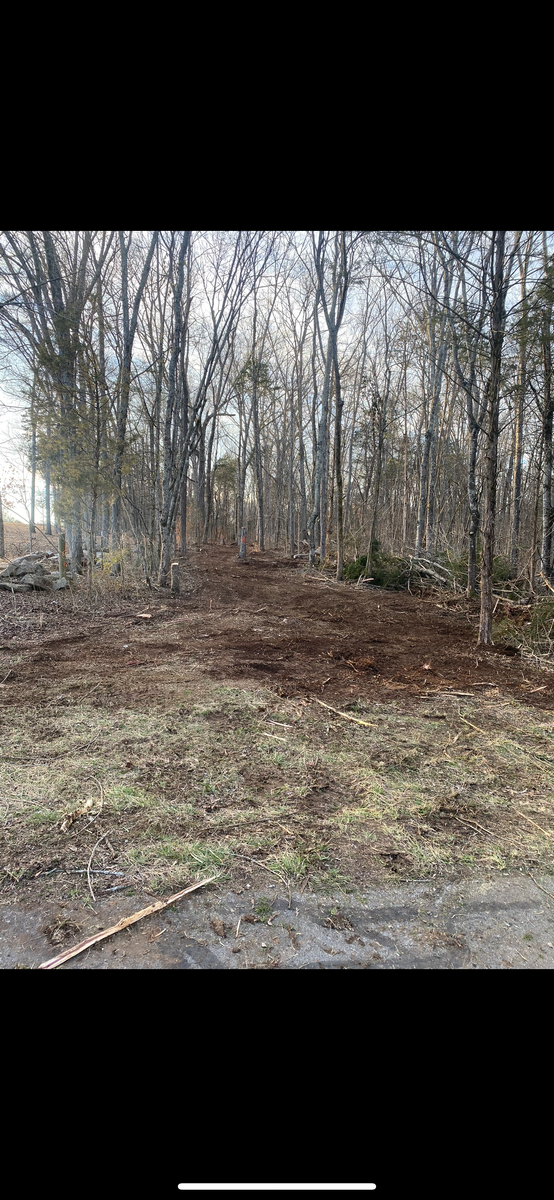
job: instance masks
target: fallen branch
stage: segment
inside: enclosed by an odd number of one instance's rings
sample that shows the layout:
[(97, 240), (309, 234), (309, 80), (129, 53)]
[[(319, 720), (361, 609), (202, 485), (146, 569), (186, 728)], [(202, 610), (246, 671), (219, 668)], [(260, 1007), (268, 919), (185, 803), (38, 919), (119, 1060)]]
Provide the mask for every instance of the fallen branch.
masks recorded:
[(536, 827), (544, 835), (553, 840), (553, 835), (547, 831), (546, 831), (530, 818), (518, 810), (514, 810), (519, 816), (528, 821)]
[(87, 877), (89, 889), (93, 902), (96, 902), (96, 898), (93, 891), (91, 879), (91, 870), (90, 870), (94, 854), (98, 846), (107, 836), (107, 832), (98, 839), (93, 849), (87, 865)]
[(289, 901), (289, 908), (292, 908), (292, 899), (291, 884), (289, 880), (278, 872), (264, 863), (248, 856), (236, 853), (235, 857), (244, 859), (255, 864), (256, 865), (262, 867), (271, 873), (275, 878), (276, 876), (287, 890)]
[(127, 918), (124, 918), (115, 925), (87, 939), (52, 959), (40, 964), (38, 969), (54, 969), (69, 959), (81, 953), (98, 942), (115, 934), (145, 917), (161, 910), (176, 902), (189, 893), (212, 882), (216, 878), (215, 876), (188, 887), (164, 901), (159, 901), (138, 912)]
[(452, 573), (442, 564), (417, 556), (414, 561), (416, 569), (419, 563), (425, 563), (429, 565), (438, 570), (443, 570), (447, 576), (452, 577)]
[(471, 722), (465, 718), (459, 713), (459, 717), (463, 722), (482, 734), (487, 737), (491, 736), (487, 732), (478, 727)]
[(279, 872), (272, 868), (267, 866), (266, 864), (252, 857), (236, 853), (235, 857), (241, 858), (253, 863), (257, 866), (262, 867), (278, 878), (287, 887), (287, 880)]
[(460, 692), (456, 691), (446, 690), (432, 690), (427, 694), (432, 695), (439, 697), (445, 697), (449, 696), (456, 697), (466, 697), (471, 698), (473, 697), (473, 693)]
[(498, 838), (483, 827), (477, 824), (468, 821), (455, 815), (454, 814), (454, 818), (458, 821), (467, 825), (477, 831), (481, 831), (485, 833), (494, 840), (498, 840)]
[[(487, 834), (494, 841), (506, 842), (506, 839), (501, 836), (500, 834), (496, 836), (477, 823), (474, 824), (464, 819), (454, 815), (454, 819), (469, 826), (477, 831), (480, 830)], [(525, 847), (521, 842), (516, 842), (517, 845)]]
[[(516, 741), (510, 738), (504, 738), (503, 740), (508, 744), (515, 747), (521, 753), (530, 758), (540, 761), (544, 761), (552, 765), (553, 760), (543, 755), (527, 750)], [(475, 725), (462, 716), (459, 711), (458, 716), (463, 722), (490, 739), (490, 735), (485, 731)]]
[(544, 572), (539, 572), (539, 574), (550, 591), (554, 593), (554, 588), (543, 573)]
[(311, 697), (315, 702), (346, 719), (348, 719), (363, 726), (372, 727), (377, 727), (377, 723), (372, 723), (362, 720), (335, 708), (318, 699), (317, 697)]
[(532, 875), (528, 873), (529, 876), (539, 889), (552, 899), (554, 900), (554, 895), (542, 887)]

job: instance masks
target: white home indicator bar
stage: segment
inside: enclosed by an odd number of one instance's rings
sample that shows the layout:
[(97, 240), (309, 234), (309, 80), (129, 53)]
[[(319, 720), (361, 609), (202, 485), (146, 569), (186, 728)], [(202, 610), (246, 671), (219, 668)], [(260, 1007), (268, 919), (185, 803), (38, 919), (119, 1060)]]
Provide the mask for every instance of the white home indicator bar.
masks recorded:
[(376, 1183), (292, 1183), (288, 1184), (272, 1183), (222, 1183), (218, 1184), (212, 1183), (180, 1183), (178, 1186), (179, 1190), (188, 1191), (314, 1191), (367, 1191), (376, 1189)]

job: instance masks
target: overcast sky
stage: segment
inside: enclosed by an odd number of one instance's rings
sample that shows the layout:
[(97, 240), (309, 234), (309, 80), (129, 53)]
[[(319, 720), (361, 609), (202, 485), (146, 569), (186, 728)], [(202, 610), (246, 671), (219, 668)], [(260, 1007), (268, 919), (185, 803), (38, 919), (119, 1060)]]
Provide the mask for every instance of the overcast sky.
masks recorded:
[[(21, 438), (21, 419), (24, 409), (23, 402), (8, 394), (0, 388), (0, 489), (2, 493), (4, 520), (15, 520), (28, 521), (24, 498), (30, 494), (30, 473), (26, 468), (24, 454), (17, 448)], [(42, 478), (37, 474), (36, 520), (41, 524), (45, 518), (41, 502), (41, 492), (43, 488)]]

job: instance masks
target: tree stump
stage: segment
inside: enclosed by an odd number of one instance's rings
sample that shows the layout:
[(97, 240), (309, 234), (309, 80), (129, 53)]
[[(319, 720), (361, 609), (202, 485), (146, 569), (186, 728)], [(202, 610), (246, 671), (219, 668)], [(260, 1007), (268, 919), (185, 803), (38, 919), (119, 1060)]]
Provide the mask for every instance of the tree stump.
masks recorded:
[(171, 592), (175, 595), (179, 594), (180, 589), (179, 578), (179, 564), (175, 562), (171, 564)]

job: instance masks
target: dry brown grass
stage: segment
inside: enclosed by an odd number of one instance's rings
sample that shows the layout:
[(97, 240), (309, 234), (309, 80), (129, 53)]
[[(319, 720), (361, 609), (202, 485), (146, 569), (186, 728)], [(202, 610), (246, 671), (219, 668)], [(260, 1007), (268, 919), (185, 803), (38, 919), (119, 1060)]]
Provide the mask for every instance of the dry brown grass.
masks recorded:
[[(376, 654), (382, 653), (380, 684), (328, 657), (328, 637), (333, 648), (359, 619), (350, 594), (325, 592), (325, 600), (313, 602), (311, 589), (299, 581), (292, 611), (289, 582), (253, 585), (252, 576), (237, 576), (251, 595), (236, 603), (235, 570), (227, 570), (214, 588), (174, 601), (168, 595), (147, 592), (145, 583), (103, 579), (91, 601), (83, 585), (57, 603), (43, 593), (3, 598), (0, 607), (0, 725), (0, 887), (5, 898), (47, 896), (88, 898), (86, 867), (97, 838), (106, 833), (92, 864), (95, 895), (117, 887), (154, 892), (175, 891), (208, 872), (237, 885), (274, 878), (288, 886), (326, 890), (359, 888), (389, 878), (455, 877), (514, 869), (546, 873), (554, 868), (554, 768), (552, 711), (531, 706), (542, 681), (526, 677), (522, 685), (497, 658), (486, 664), (487, 678), (499, 671), (522, 699), (487, 683), (469, 696), (439, 693), (440, 675), (428, 694), (407, 695), (390, 648), (398, 651), (400, 635), (417, 636), (394, 599), (384, 613), (381, 633), (375, 617), (371, 628)], [(257, 686), (251, 671), (264, 666), (263, 649), (274, 642), (283, 671), (305, 672), (306, 646), (314, 646), (311, 669), (324, 679), (334, 670), (337, 686), (319, 692), (333, 707), (325, 709), (305, 692), (266, 679)], [(260, 642), (249, 675), (241, 679), (215, 677), (226, 652), (248, 655), (253, 636)], [(465, 659), (458, 643), (457, 659), (479, 674), (473, 649)], [(414, 677), (429, 653), (417, 643)], [(301, 621), (299, 605), (305, 595), (309, 603)], [(357, 718), (345, 721), (333, 708)], [(192, 587), (200, 586), (191, 566)]]

